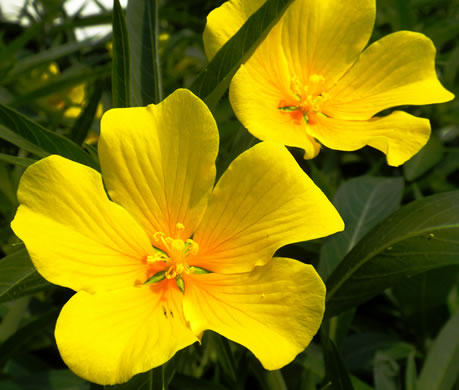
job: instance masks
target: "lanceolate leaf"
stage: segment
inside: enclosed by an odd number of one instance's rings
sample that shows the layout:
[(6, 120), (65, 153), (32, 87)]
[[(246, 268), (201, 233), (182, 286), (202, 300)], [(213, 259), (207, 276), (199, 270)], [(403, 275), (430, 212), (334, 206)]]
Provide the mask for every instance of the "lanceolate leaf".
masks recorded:
[(202, 72), (197, 77), (190, 88), (193, 92), (203, 99), (210, 107), (214, 107), (220, 98), (227, 89), (233, 76), (241, 65), (247, 60), (256, 48), (263, 40), (284, 13), (293, 0), (267, 0), (265, 4), (256, 12), (252, 15), (236, 34), (220, 49), (212, 60)]
[(366, 300), (403, 279), (428, 270), (448, 265), (459, 264), (459, 191), (439, 194), (416, 201), (403, 207), (388, 218), (366, 235), (343, 260), (327, 280), (326, 316), (333, 316)]
[(459, 312), (455, 312), (457, 313), (446, 323), (433, 343), (421, 372), (418, 383), (417, 390), (448, 390), (452, 388), (459, 375)]
[(338, 351), (332, 340), (328, 339), (329, 340), (324, 341), (324, 354), (326, 370), (326, 375), (327, 379), (331, 382), (331, 389), (336, 390), (354, 390), (351, 381), (344, 364), (343, 360)]
[(39, 275), (35, 269), (25, 249), (21, 249), (7, 256), (0, 260), (0, 302), (8, 301), (43, 289), (51, 286), (48, 282)]
[(161, 76), (158, 52), (158, 21), (157, 16), (158, 4), (158, 0), (132, 0), (128, 2), (126, 14), (126, 18), (129, 40), (130, 64), (130, 74), (131, 104), (134, 106), (141, 106), (153, 103), (158, 103), (162, 100), (161, 85)]
[(123, 11), (118, 0), (114, 0), (113, 15), (113, 58), (112, 81), (112, 101), (113, 107), (130, 107), (130, 90), (129, 75), (130, 71), (129, 64), (129, 47), (126, 23)]
[(360, 177), (348, 181), (339, 188), (334, 199), (333, 203), (339, 212), (345, 223), (345, 230), (326, 238), (321, 248), (319, 270), (322, 278), (327, 279), (331, 272), (344, 257), (358, 242), (366, 233), (400, 207), (404, 185), (403, 178)]
[(28, 158), (20, 157), (15, 156), (2, 153), (0, 153), (0, 161), (1, 161), (15, 165), (26, 167), (30, 165), (36, 161), (36, 160)]
[[(41, 157), (50, 154), (57, 154), (75, 161), (92, 167), (97, 168), (97, 163), (80, 147), (70, 140), (45, 128), (18, 112), (7, 106), (0, 104), (0, 137)], [(2, 132), (2, 127), (10, 131)], [(30, 150), (27, 145), (36, 147)], [(14, 132), (14, 138), (10, 136)]]

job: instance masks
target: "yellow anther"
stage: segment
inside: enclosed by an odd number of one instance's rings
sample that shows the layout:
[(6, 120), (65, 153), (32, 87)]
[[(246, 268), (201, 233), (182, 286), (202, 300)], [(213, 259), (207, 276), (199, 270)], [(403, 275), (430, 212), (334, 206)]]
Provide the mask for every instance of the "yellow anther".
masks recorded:
[(195, 241), (191, 239), (187, 239), (186, 244), (187, 249), (192, 255), (196, 255), (197, 254), (199, 250), (199, 246)]
[(179, 222), (176, 224), (176, 228), (180, 231), (184, 230), (185, 228), (183, 224)]
[(318, 83), (325, 81), (325, 78), (323, 76), (316, 74), (312, 74), (309, 78), (309, 80), (310, 82), (315, 84)]
[(160, 238), (165, 236), (166, 235), (162, 232), (158, 232), (160, 231), (153, 233), (153, 239), (158, 242), (160, 241)]

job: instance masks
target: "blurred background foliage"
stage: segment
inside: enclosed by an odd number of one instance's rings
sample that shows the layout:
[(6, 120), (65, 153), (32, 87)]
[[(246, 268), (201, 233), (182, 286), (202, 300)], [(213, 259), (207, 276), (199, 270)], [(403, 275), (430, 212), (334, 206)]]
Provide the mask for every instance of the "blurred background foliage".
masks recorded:
[[(8, 227), (17, 207), (16, 192), (19, 179), (26, 166), (51, 152), (53, 147), (73, 153), (90, 165), (97, 167), (96, 147), (101, 113), (113, 107), (111, 87), (113, 48), (111, 29), (104, 35), (87, 38), (81, 28), (110, 25), (113, 18), (112, 8), (96, 0), (80, 1), (76, 11), (70, 14), (62, 0), (27, 0), (23, 7), (17, 1), (18, 14), (13, 18), (4, 13), (6, 1), (0, 1), (0, 177), (0, 253), (0, 337), (0, 390), (98, 389), (103, 387), (88, 383), (72, 374), (60, 359), (53, 336), (54, 325), (59, 311), (73, 291), (48, 284), (32, 268), (23, 246)], [(127, 384), (112, 387), (118, 389), (177, 389), (272, 389), (441, 390), (458, 389), (459, 354), (458, 215), (453, 216), (455, 229), (448, 231), (454, 244), (456, 260), (442, 263), (445, 267), (430, 266), (431, 271), (406, 273), (411, 278), (393, 279), (376, 292), (344, 309), (330, 303), (330, 315), (313, 343), (288, 366), (279, 371), (267, 372), (247, 350), (211, 332), (206, 333), (201, 346), (194, 345), (180, 352), (165, 366), (137, 376)], [(313, 161), (304, 161), (300, 150), (291, 149), (298, 162), (335, 204), (346, 223), (346, 232), (321, 240), (282, 247), (280, 253), (315, 265), (333, 292), (333, 270), (344, 258), (364, 256), (366, 242), (380, 242), (380, 232), (397, 222), (402, 230), (408, 220), (413, 221), (410, 232), (416, 232), (416, 208), (410, 213), (404, 207), (390, 220), (386, 219), (393, 213), (416, 200), (426, 207), (431, 207), (425, 197), (459, 189), (459, 104), (457, 99), (446, 104), (403, 108), (415, 115), (430, 118), (433, 136), (425, 148), (402, 167), (387, 167), (384, 155), (370, 148), (350, 153), (325, 150)], [(397, 30), (411, 30), (424, 33), (432, 39), (437, 49), (437, 72), (444, 86), (457, 96), (459, 92), (459, 0), (378, 0), (376, 25), (372, 41)], [(207, 64), (202, 45), (202, 36), (207, 14), (223, 2), (215, 0), (176, 0), (159, 2), (159, 53), (164, 97), (180, 87), (190, 87), (198, 74)], [(219, 173), (240, 153), (257, 142), (237, 121), (225, 96), (212, 108), (220, 129), (221, 144), (218, 166)], [(435, 198), (457, 212), (457, 191), (455, 197)], [(135, 14), (130, 1), (127, 11), (128, 33)], [(84, 148), (84, 154), (67, 143), (68, 138)], [(40, 134), (40, 125), (60, 138)], [(96, 11), (88, 16), (83, 9), (91, 3)], [(27, 134), (11, 130), (18, 127), (30, 130)], [(429, 216), (420, 214), (419, 222)], [(30, 141), (38, 133), (37, 142)], [(376, 256), (384, 256), (383, 249)]]

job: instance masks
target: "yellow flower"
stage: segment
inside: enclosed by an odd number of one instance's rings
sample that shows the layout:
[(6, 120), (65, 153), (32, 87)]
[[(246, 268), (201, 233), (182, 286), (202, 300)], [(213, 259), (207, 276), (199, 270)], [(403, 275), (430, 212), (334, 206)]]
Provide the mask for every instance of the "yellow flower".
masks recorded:
[(165, 363), (177, 351), (199, 340), (203, 331), (209, 328), (249, 348), (267, 369), (277, 369), (288, 363), (306, 347), (318, 329), (323, 315), (325, 287), (313, 267), (291, 259), (271, 257), (278, 248), (290, 243), (322, 237), (343, 229), (343, 222), (330, 202), (298, 166), (284, 146), (273, 143), (260, 143), (238, 157), (213, 188), (218, 144), (218, 130), (210, 112), (204, 103), (187, 90), (178, 90), (159, 105), (109, 110), (102, 118), (99, 154), (103, 177), (92, 169), (58, 156), (50, 156), (30, 166), (21, 179), (18, 194), (20, 205), (12, 225), (15, 232), (24, 242), (37, 270), (50, 282), (78, 291), (63, 308), (57, 322), (55, 334), (60, 353), (67, 365), (77, 374), (91, 381), (102, 384), (121, 383), (134, 375)]
[[(303, 148), (307, 159), (318, 155), (321, 144), (333, 149), (351, 151), (370, 145), (386, 154), (388, 165), (398, 166), (414, 155), (428, 140), (430, 133), (430, 121), (399, 111), (380, 117), (374, 115), (388, 108), (407, 104), (418, 105), (443, 102), (453, 99), (453, 95), (442, 87), (436, 76), (434, 65), (435, 49), (430, 39), (419, 33), (402, 31), (391, 34), (372, 44), (363, 51), (369, 40), (375, 20), (375, 0), (295, 0), (253, 55), (237, 72), (230, 85), (230, 100), (235, 113), (244, 126), (257, 138)], [(204, 35), (206, 54), (211, 59), (220, 48), (264, 2), (263, 0), (230, 0), (209, 14)]]

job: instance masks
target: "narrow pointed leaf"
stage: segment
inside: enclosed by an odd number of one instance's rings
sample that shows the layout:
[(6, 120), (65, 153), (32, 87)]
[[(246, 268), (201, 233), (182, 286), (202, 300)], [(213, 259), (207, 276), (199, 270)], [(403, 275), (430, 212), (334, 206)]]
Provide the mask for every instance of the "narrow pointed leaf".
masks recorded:
[(436, 268), (449, 265), (459, 264), (459, 190), (435, 195), (410, 203), (393, 214), (366, 235), (343, 260), (327, 280), (326, 316), (330, 317), (369, 299), (385, 289), (408, 277)]
[(37, 160), (32, 159), (28, 158), (14, 156), (2, 153), (0, 153), (0, 161), (19, 166), (26, 167), (37, 161)]
[(158, 51), (158, 0), (132, 0), (128, 2), (126, 14), (126, 19), (129, 41), (130, 63), (130, 76), (131, 104), (134, 106), (142, 106), (154, 103), (158, 103), (162, 100), (161, 85), (161, 76)]
[(331, 389), (336, 390), (354, 390), (353, 386), (344, 364), (343, 360), (338, 351), (335, 345), (332, 340), (328, 339), (328, 340), (324, 342), (324, 355), (326, 371), (326, 377), (331, 383)]
[(417, 390), (451, 390), (459, 375), (459, 312), (456, 312), (444, 326), (433, 343), (426, 359), (419, 378)]
[(47, 50), (42, 51), (36, 54), (27, 56), (20, 60), (12, 70), (8, 74), (6, 79), (2, 81), (5, 84), (13, 81), (25, 73), (29, 72), (39, 66), (48, 64), (54, 61), (94, 44), (91, 40), (86, 40), (82, 41), (77, 41), (58, 46), (53, 47)]
[(231, 79), (238, 69), (250, 56), (281, 17), (293, 0), (267, 0), (247, 21), (235, 35), (219, 50), (215, 56), (201, 73), (197, 77), (190, 88), (194, 93), (205, 101), (209, 107), (214, 107), (220, 98), (225, 92), (228, 89)]
[(72, 141), (43, 127), (10, 107), (0, 104), (0, 138), (2, 138), (41, 157), (51, 154), (57, 154), (75, 161), (92, 167), (97, 169), (97, 164), (85, 151)]
[(0, 260), (0, 302), (4, 302), (24, 296), (47, 288), (51, 286), (48, 282), (39, 275), (32, 263), (25, 249), (21, 249)]
[(112, 81), (112, 103), (113, 107), (130, 107), (130, 86), (129, 75), (130, 71), (129, 62), (129, 49), (128, 36), (125, 17), (121, 6), (118, 0), (114, 0), (113, 15), (113, 58)]

